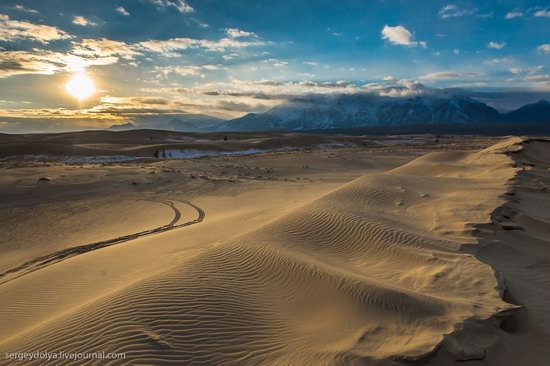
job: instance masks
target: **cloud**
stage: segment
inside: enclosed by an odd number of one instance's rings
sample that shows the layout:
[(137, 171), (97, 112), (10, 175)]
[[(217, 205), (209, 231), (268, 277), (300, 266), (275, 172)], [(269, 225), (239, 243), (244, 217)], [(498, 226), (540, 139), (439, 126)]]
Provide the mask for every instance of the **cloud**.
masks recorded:
[(304, 61), (303, 64), (311, 66), (317, 66), (318, 64), (317, 62), (311, 61)]
[(138, 43), (136, 46), (137, 47), (143, 50), (163, 54), (169, 57), (180, 56), (175, 51), (188, 49), (188, 48), (199, 45), (199, 42), (197, 40), (189, 38), (172, 38), (174, 39), (162, 40), (151, 40)]
[(530, 81), (542, 82), (546, 82), (550, 81), (550, 75), (546, 74), (544, 75), (533, 75), (527, 76), (523, 79), (525, 80)]
[(136, 45), (136, 48), (146, 51), (160, 53), (167, 57), (176, 57), (180, 54), (176, 51), (185, 50), (191, 48), (203, 48), (209, 51), (213, 51), (222, 52), (228, 49), (238, 49), (247, 47), (264, 45), (265, 42), (257, 40), (244, 41), (233, 38), (223, 38), (219, 40), (193, 39), (189, 38), (172, 38), (174, 39), (162, 40), (152, 40), (141, 42)]
[(479, 14), (477, 16), (480, 18), (490, 18), (494, 17), (494, 14), (491, 10), (491, 12)]
[(97, 66), (108, 65), (117, 63), (119, 59), (132, 60), (140, 53), (132, 48), (132, 46), (122, 42), (102, 38), (100, 39), (84, 39), (79, 42), (73, 42), (70, 50), (64, 53), (45, 50), (36, 48), (29, 51), (4, 51), (0, 52), (0, 77), (6, 77), (25, 74), (40, 74), (49, 75), (60, 72), (74, 72), (81, 71), (91, 66)]
[(287, 66), (290, 63), (288, 61), (272, 58), (261, 61), (265, 64), (270, 64), (273, 66), (278, 68)]
[(460, 78), (461, 74), (457, 72), (445, 71), (443, 72), (437, 72), (431, 73), (421, 76), (420, 75), (420, 79), (427, 80), (444, 80)]
[(167, 105), (171, 103), (168, 99), (161, 97), (118, 97), (106, 96), (99, 99), (102, 103), (119, 105), (122, 104), (143, 105)]
[(172, 65), (157, 67), (154, 70), (164, 76), (171, 74), (176, 74), (182, 76), (199, 76), (197, 75), (204, 76), (201, 73), (206, 70), (207, 71), (215, 71), (221, 69), (222, 65), (206, 64), (201, 66), (195, 65), (189, 65), (185, 66), (181, 65)]
[(458, 55), (460, 54), (460, 50), (458, 49), (453, 49), (453, 54)]
[(24, 21), (13, 20), (8, 16), (4, 14), (0, 14), (0, 37), (3, 41), (14, 42), (12, 41), (23, 39), (35, 41), (41, 43), (46, 44), (54, 40), (68, 39), (72, 37), (67, 33), (55, 27), (46, 25), (36, 24)]
[(248, 112), (259, 112), (264, 111), (277, 104), (281, 100), (259, 99), (252, 98), (246, 95), (231, 96), (224, 93), (197, 93), (191, 89), (182, 88), (173, 90), (151, 89), (146, 91), (150, 93), (173, 93), (169, 99), (157, 96), (118, 97), (114, 96), (108, 96), (102, 97), (99, 104), (92, 108), (84, 111), (89, 115), (103, 116), (107, 118), (121, 117), (138, 118), (148, 115), (159, 116), (168, 116), (187, 113), (206, 113), (228, 118), (232, 118)]
[(159, 72), (165, 76), (172, 73), (177, 75), (184, 76), (199, 75), (200, 73), (201, 68), (197, 66), (179, 66), (169, 65), (171, 66), (157, 67), (155, 70)]
[(81, 26), (93, 26), (97, 25), (96, 23), (92, 22), (86, 18), (82, 16), (77, 16), (73, 17), (72, 23)]
[(439, 90), (432, 89), (426, 88), (423, 84), (410, 80), (404, 79), (397, 82), (398, 85), (385, 86), (377, 84), (368, 84), (363, 86), (364, 91), (376, 95), (384, 97), (399, 98), (408, 97), (426, 94), (439, 92)]
[(14, 8), (17, 10), (29, 13), (35, 14), (39, 14), (39, 12), (37, 10), (29, 8), (24, 7), (23, 5), (17, 4), (16, 4)]
[(118, 116), (158, 115), (180, 113), (186, 113), (174, 102), (159, 96), (145, 97), (125, 97), (105, 96), (100, 98), (100, 103), (89, 109), (82, 111), (88, 115), (105, 116), (105, 118), (112, 118)]
[(51, 51), (34, 49), (33, 52), (19, 51), (6, 51), (0, 52), (0, 78), (26, 74), (34, 74), (51, 75), (63, 69), (66, 65), (63, 54)]
[(40, 110), (41, 113), (35, 113), (37, 110), (21, 109), (8, 109), (0, 110), (0, 116), (2, 116), (2, 122), (0, 122), (0, 128), (5, 132), (19, 133), (24, 132), (49, 132), (72, 131), (97, 128), (106, 128), (115, 123), (122, 123), (125, 121), (122, 117), (103, 115), (93, 115), (86, 113), (82, 113), (78, 110), (70, 110), (59, 108), (55, 109)]
[(518, 75), (520, 74), (524, 71), (520, 68), (510, 68), (509, 70), (511, 74)]
[(464, 72), (446, 71), (439, 72), (435, 72), (424, 75), (419, 77), (419, 79), (425, 82), (431, 82), (445, 80), (449, 80), (463, 78), (470, 78), (480, 76), (481, 74), (477, 72), (470, 72), (462, 73)]
[(115, 7), (115, 11), (122, 15), (126, 16), (130, 16), (130, 14), (124, 7), (120, 6), (119, 5), (116, 9)]
[(270, 108), (273, 105), (259, 103), (237, 102), (235, 101), (222, 100), (217, 102), (213, 105), (218, 109), (227, 111), (248, 112), (262, 112)]
[(550, 54), (550, 44), (543, 44), (538, 47), (537, 48), (537, 49), (539, 53)]
[(539, 73), (544, 67), (543, 65), (539, 65), (537, 66), (532, 67), (528, 69), (527, 68), (528, 75), (535, 75)]
[(404, 27), (400, 25), (394, 27), (385, 25), (381, 31), (381, 35), (382, 39), (386, 40), (392, 44), (406, 46), (411, 47), (415, 47), (419, 45), (424, 48), (427, 48), (427, 43), (423, 41), (419, 42), (415, 41), (414, 37), (411, 32)]
[(487, 44), (488, 49), (489, 48), (496, 49), (501, 49), (505, 47), (506, 45), (506, 43), (504, 42), (496, 42), (492, 41)]
[(256, 35), (255, 33), (241, 30), (236, 28), (228, 28), (225, 30), (227, 35), (232, 38), (247, 37), (255, 37)]
[(131, 45), (121, 41), (117, 41), (104, 38), (97, 39), (83, 39), (80, 43), (73, 42), (74, 47), (71, 53), (92, 58), (100, 57), (117, 56), (127, 59), (132, 59), (141, 53), (134, 50)]
[(202, 22), (194, 18), (191, 18), (191, 20), (195, 22), (199, 27), (204, 28), (208, 28), (209, 26), (209, 24), (204, 22)]
[[(59, 128), (74, 128), (75, 124), (81, 129), (85, 126), (99, 128), (115, 123), (123, 123), (130, 120), (142, 120), (145, 116), (154, 117), (156, 121), (163, 121), (163, 117), (166, 122), (175, 115), (186, 113), (203, 113), (228, 118), (233, 118), (248, 112), (262, 112), (286, 100), (296, 101), (301, 103), (318, 100), (326, 96), (354, 93), (371, 93), (379, 95), (400, 97), (422, 93), (428, 89), (416, 83), (385, 88), (361, 87), (347, 81), (327, 82), (320, 83), (308, 81), (296, 82), (281, 82), (273, 80), (245, 81), (233, 79), (228, 82), (218, 82), (205, 84), (190, 88), (166, 89), (162, 88), (141, 90), (148, 93), (172, 94), (169, 98), (160, 95), (122, 97), (118, 96), (104, 96), (93, 108), (73, 110), (58, 108), (0, 110), (0, 114), (6, 119), (24, 121), (28, 125), (29, 121), (38, 121), (47, 123), (45, 128), (38, 125), (37, 129), (50, 128), (50, 122)], [(19, 128), (12, 125), (12, 130)]]
[(213, 82), (200, 85), (187, 89), (178, 89), (177, 92), (187, 94), (196, 94), (212, 96), (238, 97), (268, 100), (277, 100), (286, 99), (309, 94), (323, 94), (344, 93), (357, 92), (361, 90), (358, 86), (347, 81), (325, 82), (317, 82), (304, 80), (299, 82), (283, 82), (272, 80), (244, 81), (236, 79), (226, 82)]
[(525, 82), (526, 81), (532, 82), (532, 86), (535, 90), (546, 91), (546, 92), (550, 91), (550, 74), (536, 74), (543, 69), (542, 65), (529, 69), (528, 75), (524, 77)]
[(201, 40), (198, 40), (198, 45), (210, 51), (215, 51), (222, 52), (228, 49), (235, 49), (266, 45), (268, 43), (258, 40), (242, 41), (238, 39), (230, 38), (223, 38), (218, 40), (209, 40), (205, 39)]
[(158, 9), (164, 9), (168, 7), (173, 7), (177, 9), (180, 13), (190, 13), (194, 12), (194, 9), (183, 0), (150, 0), (150, 2), (156, 5)]
[(548, 9), (537, 10), (533, 15), (536, 17), (550, 17), (550, 10)]
[(226, 54), (222, 56), (223, 59), (227, 61), (234, 59), (235, 57), (239, 57), (239, 54), (235, 53), (229, 53), (231, 54)]
[(506, 57), (500, 58), (496, 58), (484, 61), (484, 63), (490, 65), (494, 65), (504, 63), (509, 63), (513, 61), (514, 60), (512, 57), (508, 56)]
[(441, 18), (445, 19), (454, 17), (458, 17), (475, 14), (477, 11), (477, 9), (462, 9), (457, 6), (453, 4), (449, 4), (440, 9), (439, 13), (438, 13)]
[(231, 118), (253, 111), (257, 112), (264, 111), (281, 101), (262, 100), (251, 98), (245, 95), (231, 96), (221, 93), (214, 93), (206, 94), (196, 93), (191, 89), (180, 88), (175, 90), (155, 89), (146, 90), (150, 93), (171, 93), (172, 95), (169, 99), (159, 96), (135, 96), (129, 97), (107, 96), (101, 98), (99, 104), (83, 112), (89, 115), (101, 116), (105, 118), (118, 118), (122, 117), (133, 118), (140, 118), (147, 115), (152, 116), (168, 116), (187, 113), (207, 113)]
[(219, 70), (222, 66), (223, 65), (206, 64), (207, 65), (203, 65), (202, 68), (208, 70), (212, 71), (215, 70)]
[(98, 39), (83, 39), (80, 43), (73, 42), (73, 47), (69, 54), (71, 54), (82, 58), (83, 68), (93, 65), (104, 65), (113, 64), (119, 61), (120, 58), (127, 60), (132, 60), (141, 53), (136, 50), (130, 45), (120, 41), (111, 40), (104, 38)]
[(505, 19), (509, 19), (508, 20), (520, 17), (523, 17), (524, 13), (518, 10), (513, 10), (515, 11), (511, 11), (506, 14)]

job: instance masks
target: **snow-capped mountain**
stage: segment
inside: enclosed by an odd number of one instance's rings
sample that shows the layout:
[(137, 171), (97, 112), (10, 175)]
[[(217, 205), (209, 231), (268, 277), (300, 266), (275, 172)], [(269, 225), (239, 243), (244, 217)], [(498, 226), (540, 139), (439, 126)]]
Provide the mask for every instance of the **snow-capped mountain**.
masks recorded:
[(275, 130), (280, 129), (291, 130), (323, 129), (383, 125), (426, 124), (453, 124), (497, 122), (502, 118), (497, 110), (481, 102), (471, 98), (441, 93), (427, 93), (410, 97), (397, 97), (382, 96), (370, 93), (362, 94), (348, 94), (328, 96), (314, 96), (294, 99), (260, 114), (251, 113), (239, 118), (227, 122), (223, 127), (229, 130), (253, 131), (258, 130)]

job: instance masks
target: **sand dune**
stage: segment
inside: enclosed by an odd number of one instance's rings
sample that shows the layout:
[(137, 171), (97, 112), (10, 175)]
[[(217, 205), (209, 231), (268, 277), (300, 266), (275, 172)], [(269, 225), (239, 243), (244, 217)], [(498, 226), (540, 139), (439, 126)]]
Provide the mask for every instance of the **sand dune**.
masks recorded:
[[(477, 227), (475, 234), (480, 243), (463, 249), (475, 254), (477, 258), (493, 267), (501, 274), (506, 286), (503, 297), (508, 302), (523, 306), (503, 320), (499, 327), (489, 324), (471, 322), (465, 325), (461, 331), (446, 339), (447, 347), (454, 347), (456, 342), (468, 344), (472, 348), (485, 348), (485, 358), (478, 364), (491, 365), (547, 365), (550, 361), (550, 352), (548, 345), (550, 338), (550, 263), (550, 210), (550, 163), (548, 159), (550, 155), (550, 141), (532, 139), (523, 141), (515, 140), (516, 144), (504, 143), (489, 147), (486, 151), (503, 153), (508, 155), (513, 161), (518, 173), (510, 182), (505, 197), (505, 202), (492, 213), (491, 222)], [(451, 365), (457, 363), (445, 352), (439, 352), (426, 364), (433, 365)]]
[[(152, 235), (200, 223), (205, 218), (205, 213), (201, 208), (186, 200), (181, 200), (173, 201), (168, 200), (159, 202), (171, 208), (174, 212), (174, 218), (169, 222), (161, 226), (109, 239), (77, 246), (73, 246), (42, 256), (34, 258), (14, 267), (12, 267), (0, 273), (0, 284), (6, 283), (33, 272), (60, 262), (69, 258), (96, 250), (126, 242), (142, 237)], [(182, 204), (188, 206), (197, 211), (197, 217), (190, 221), (184, 222), (180, 222), (182, 216), (181, 212), (177, 206)]]
[[(135, 244), (85, 254), (2, 285), (4, 294), (13, 294), (19, 286), (46, 280), (85, 264), (92, 265), (108, 254), (115, 267), (135, 248), (165, 241), (173, 244), (150, 249), (147, 255), (159, 256), (158, 262), (139, 275), (118, 282), (108, 290), (75, 306), (55, 308), (50, 318), (33, 324), (33, 303), (25, 303), (28, 326), (12, 334), (2, 331), (1, 352), (78, 350), (83, 351), (125, 352), (127, 358), (110, 364), (199, 364), (258, 365), (383, 364), (420, 359), (439, 364), (491, 356), (491, 360), (503, 360), (502, 342), (513, 336), (524, 342), (548, 331), (547, 295), (531, 296), (538, 283), (548, 289), (548, 276), (531, 277), (520, 263), (510, 265), (510, 258), (502, 253), (502, 246), (531, 264), (544, 268), (527, 249), (516, 246), (527, 235), (535, 253), (546, 253), (548, 213), (539, 196), (548, 188), (548, 171), (541, 156), (548, 153), (548, 143), (512, 139), (477, 153), (448, 152), (428, 154), (401, 167), (384, 172), (365, 175), (317, 199), (291, 209), (255, 228), (241, 228), (247, 233), (185, 250), (174, 243), (185, 237), (175, 232), (136, 240)], [(507, 327), (517, 324), (527, 328), (527, 335), (509, 333), (498, 327), (497, 314)], [(53, 281), (40, 291), (54, 297), (57, 285)], [(519, 188), (525, 190), (521, 203), (509, 201)], [(503, 277), (491, 265), (503, 273), (513, 297), (503, 294)], [(3, 315), (19, 301), (4, 299)], [(529, 304), (530, 314), (521, 313), (513, 303)], [(548, 359), (543, 353), (533, 364)], [(80, 364), (67, 360), (56, 364)], [(193, 229), (200, 234), (202, 222)], [(511, 232), (520, 238), (507, 238)], [(441, 352), (432, 353), (442, 344)]]
[[(143, 234), (170, 225), (175, 220), (180, 223), (195, 219), (192, 215), (187, 213), (186, 205), (176, 200), (136, 200), (122, 199), (116, 202), (103, 198), (82, 200), (76, 205), (70, 205), (62, 200), (45, 203), (37, 207), (33, 207), (28, 204), (21, 206), (7, 208), (3, 217), (2, 236), (0, 240), (0, 282), (3, 282), (3, 273), (20, 266), (26, 262), (48, 257), (66, 250), (73, 250), (93, 243), (108, 242), (124, 236), (142, 232)], [(50, 183), (38, 183), (41, 185)]]
[(90, 131), (52, 134), (14, 135), (0, 134), (0, 159), (20, 159), (25, 157), (35, 159), (52, 160), (65, 158), (69, 162), (73, 162), (80, 157), (92, 162), (103, 157), (104, 161), (134, 158), (147, 158), (162, 157), (162, 152), (173, 155), (194, 153), (198, 155), (202, 152), (211, 154), (220, 153), (232, 154), (244, 151), (271, 151), (320, 147), (335, 145), (339, 146), (360, 143), (365, 144), (365, 138), (358, 136), (345, 136), (325, 134), (305, 134), (278, 132), (262, 133), (241, 133), (235, 132), (213, 133), (187, 133), (171, 131), (151, 130), (131, 130), (127, 131)]

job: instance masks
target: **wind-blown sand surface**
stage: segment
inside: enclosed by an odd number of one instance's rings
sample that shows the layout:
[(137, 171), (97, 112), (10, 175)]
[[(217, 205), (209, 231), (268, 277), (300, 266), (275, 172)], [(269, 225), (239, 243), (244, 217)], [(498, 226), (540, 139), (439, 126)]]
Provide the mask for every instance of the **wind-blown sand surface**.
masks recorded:
[[(444, 365), (456, 362), (493, 365), (548, 365), (550, 333), (549, 189), (550, 185), (550, 142), (512, 138), (482, 150), (495, 141), (463, 140), (420, 147), (415, 143), (372, 148), (360, 147), (186, 160), (106, 165), (69, 165), (62, 163), (6, 163), (0, 185), (13, 188), (1, 198), (2, 231), (9, 234), (0, 249), (0, 353), (38, 351), (125, 352), (125, 360), (87, 360), (85, 364), (264, 365), (386, 365), (409, 363)], [(83, 361), (58, 360), (50, 364), (83, 364)], [(49, 364), (43, 359), (22, 364)], [(123, 240), (97, 246), (115, 237)]]

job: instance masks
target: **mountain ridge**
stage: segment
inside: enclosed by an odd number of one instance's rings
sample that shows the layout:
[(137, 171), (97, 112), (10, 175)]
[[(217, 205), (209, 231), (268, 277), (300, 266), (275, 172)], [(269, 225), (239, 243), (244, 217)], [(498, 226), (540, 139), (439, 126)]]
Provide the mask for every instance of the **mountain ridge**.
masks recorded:
[(133, 123), (111, 126), (111, 130), (120, 130), (150, 128), (184, 132), (263, 131), (285, 130), (289, 131), (330, 130), (368, 127), (373, 128), (395, 128), (419, 125), (487, 125), (492, 124), (507, 125), (550, 124), (550, 102), (544, 99), (523, 106), (507, 113), (502, 113), (482, 101), (467, 96), (418, 88), (412, 89), (415, 94), (408, 96), (396, 96), (389, 93), (404, 91), (401, 89), (386, 90), (387, 95), (367, 93), (324, 95), (306, 95), (293, 98), (262, 113), (251, 113), (226, 121), (212, 116), (187, 114), (173, 115), (170, 120), (164, 120), (165, 116), (148, 117)]
[(249, 131), (276, 130), (311, 130), (377, 126), (393, 126), (423, 124), (458, 124), (481, 123), (550, 123), (550, 103), (544, 99), (536, 103), (528, 104), (514, 111), (503, 114), (483, 102), (473, 98), (442, 93), (435, 93), (405, 97), (382, 96), (365, 93), (361, 94), (345, 94), (333, 96), (316, 96), (296, 98), (288, 102), (274, 107), (263, 113), (250, 113), (243, 116), (226, 122), (220, 127), (224, 130)]

